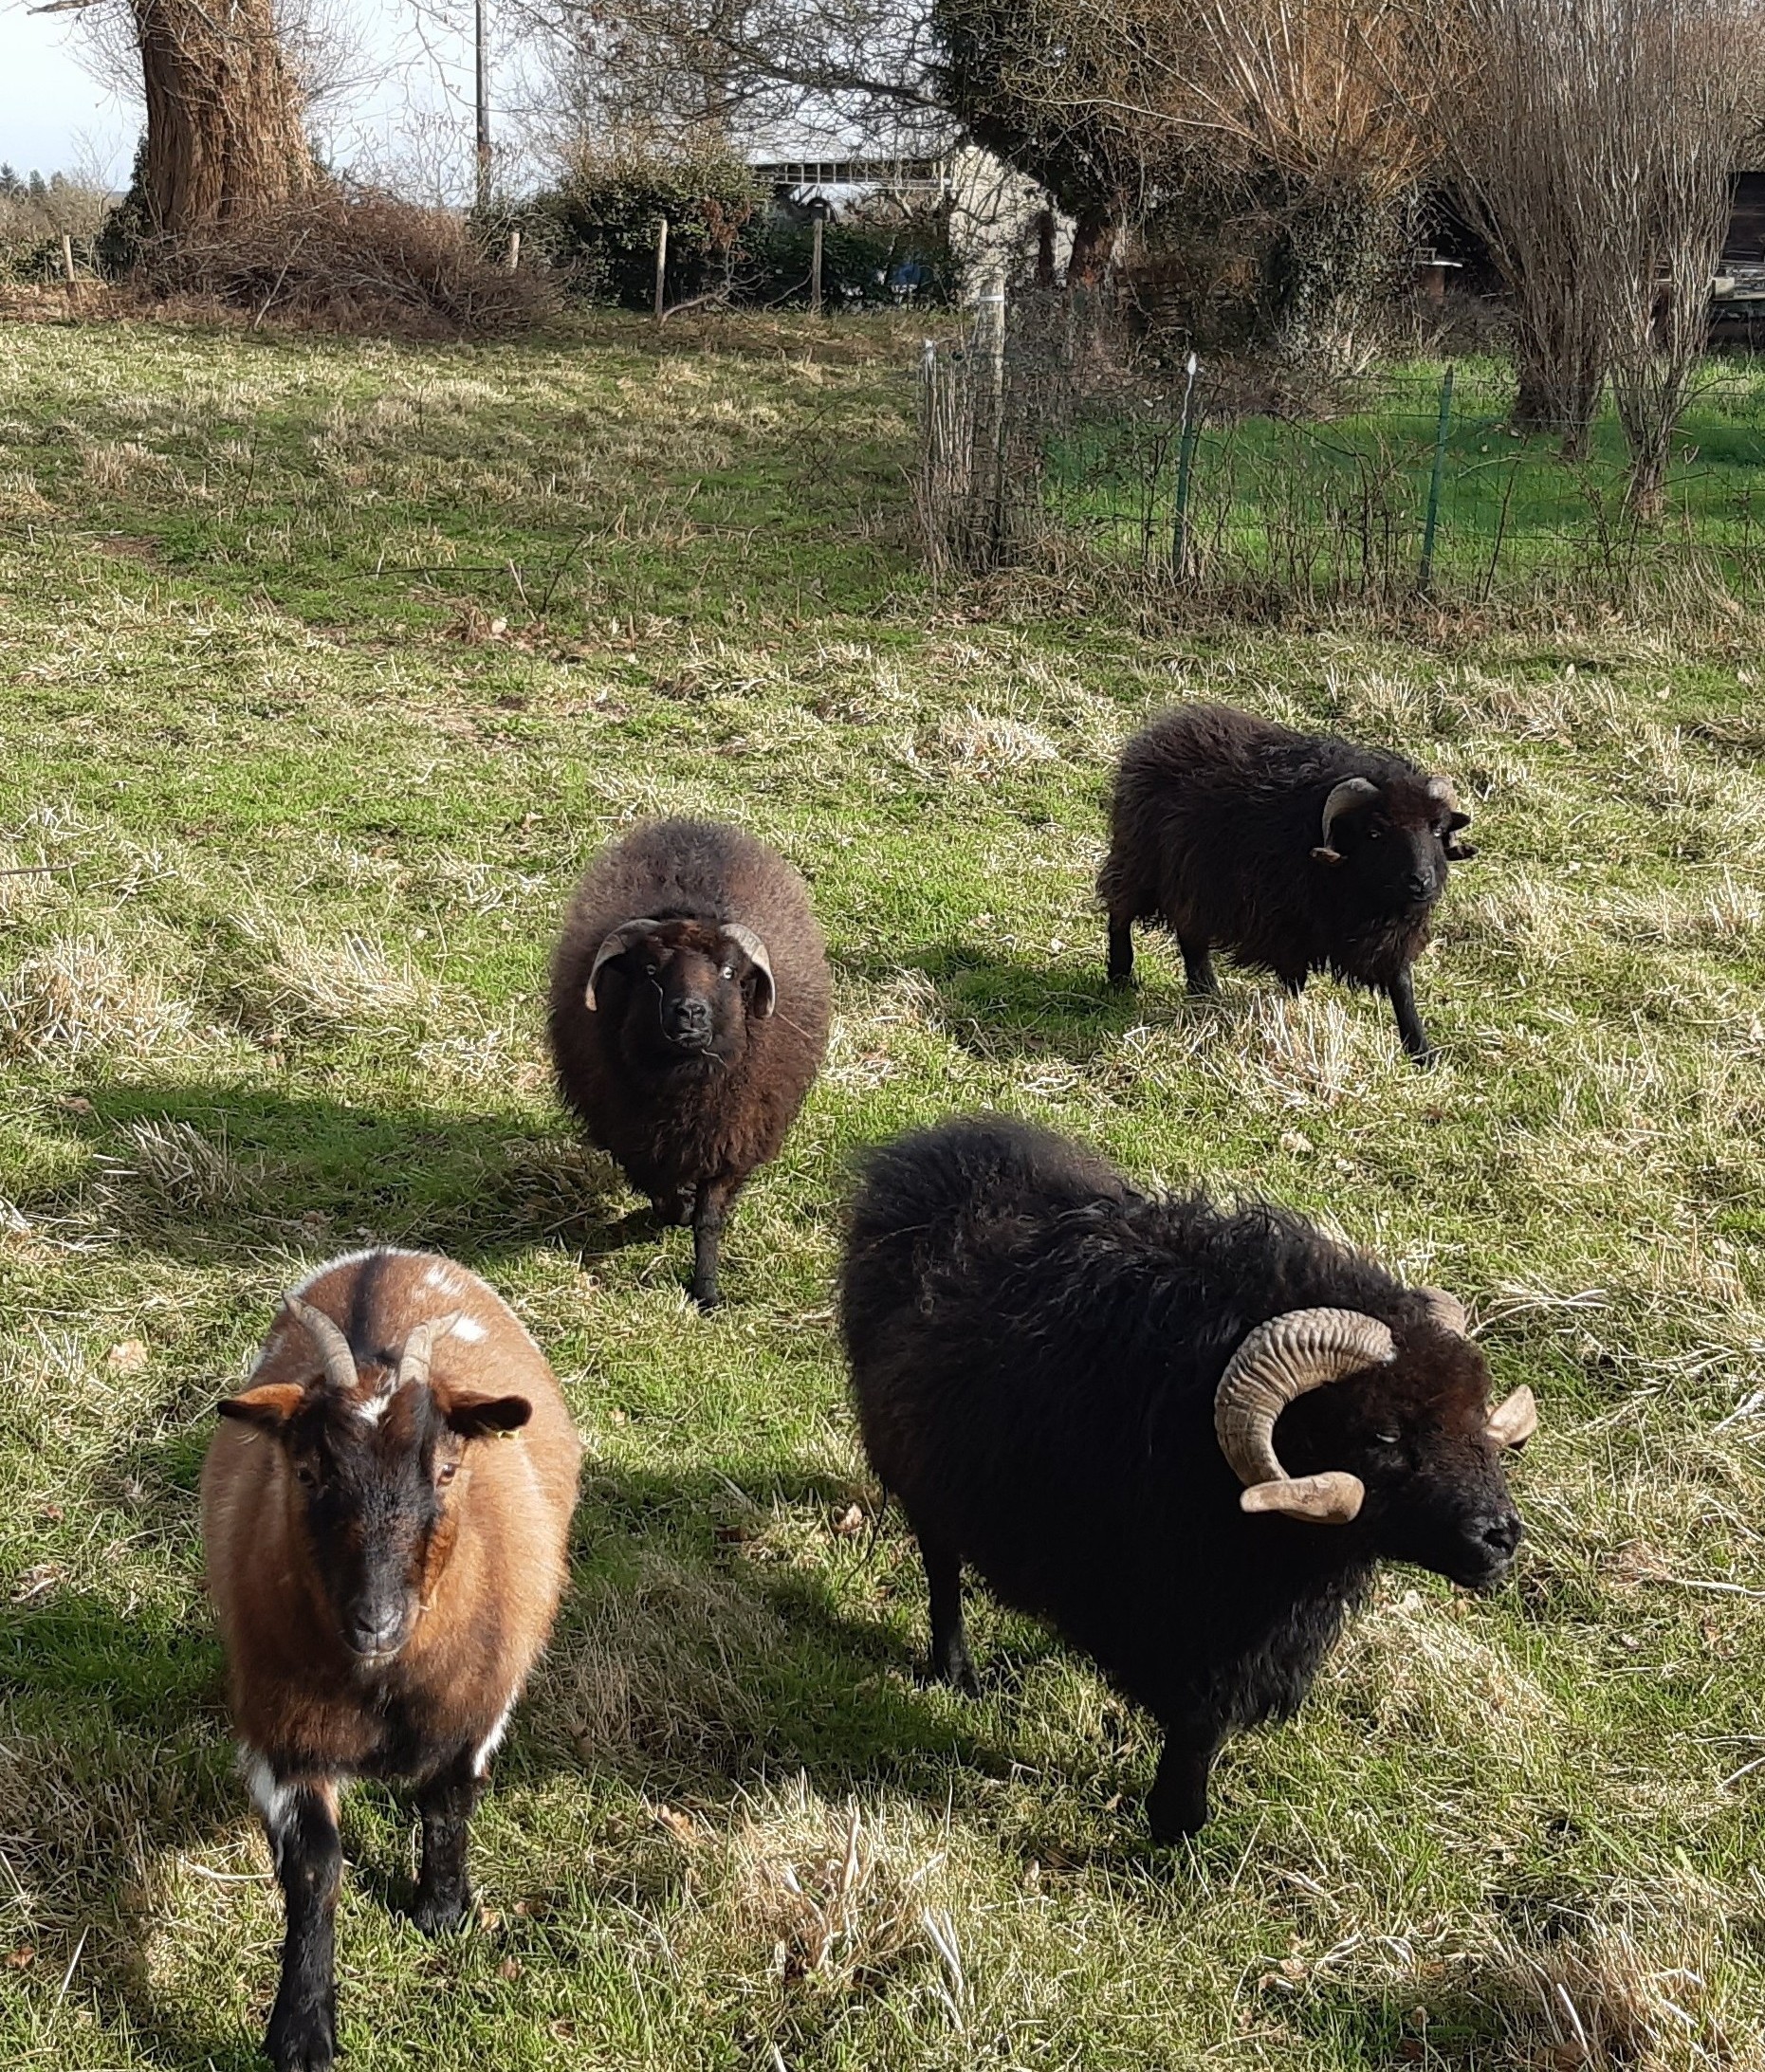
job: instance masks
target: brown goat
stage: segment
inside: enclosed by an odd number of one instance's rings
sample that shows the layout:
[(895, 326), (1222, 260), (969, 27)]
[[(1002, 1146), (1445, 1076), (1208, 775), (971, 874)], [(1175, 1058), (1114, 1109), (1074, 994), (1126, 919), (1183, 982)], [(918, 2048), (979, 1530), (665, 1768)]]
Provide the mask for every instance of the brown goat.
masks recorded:
[(279, 2072), (324, 2072), (335, 2057), (334, 1911), (342, 1865), (336, 1815), (339, 1785), (359, 1775), (414, 1784), (424, 1843), (413, 1918), (430, 1934), (458, 1923), (469, 1904), (465, 1854), (470, 1812), (521, 1688), (548, 1636), (564, 1582), (580, 1445), (549, 1365), (512, 1311), (484, 1281), (442, 1256), (381, 1249), (334, 1260), (290, 1293), (242, 1393), (218, 1406), (224, 1420), (205, 1460), (201, 1491), (207, 1577), (228, 1659), (231, 1705), (248, 1788), (265, 1824), (288, 1911), (280, 1988), (264, 2046)]

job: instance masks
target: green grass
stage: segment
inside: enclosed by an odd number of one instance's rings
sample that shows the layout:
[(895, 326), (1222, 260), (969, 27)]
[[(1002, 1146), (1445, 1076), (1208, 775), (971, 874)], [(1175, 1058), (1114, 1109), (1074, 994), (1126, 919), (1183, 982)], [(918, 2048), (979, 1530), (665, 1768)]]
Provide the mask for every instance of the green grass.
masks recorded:
[[(1661, 518), (1640, 525), (1627, 512), (1627, 448), (1609, 398), (1593, 425), (1585, 458), (1566, 463), (1557, 439), (1510, 431), (1514, 376), (1507, 365), (1475, 358), (1456, 364), (1442, 470), (1431, 582), (1443, 597), (1503, 596), (1693, 567), (1744, 593), (1757, 595), (1765, 536), (1765, 373), (1754, 358), (1714, 359), (1681, 419)], [(1404, 591), (1417, 578), (1438, 438), (1443, 365), (1418, 360), (1351, 382), (1322, 414), (1292, 418), (1212, 411), (1194, 439), (1187, 531), (1190, 553), (1213, 581), (1263, 582), (1298, 596)], [(1107, 557), (1163, 560), (1170, 554), (1178, 482), (1179, 377), (1150, 408), (1115, 412), (1105, 401), (1050, 444), (1046, 491), (1051, 510)]]
[[(198, 1563), (193, 1488), (213, 1417), (298, 1271), (368, 1237), (445, 1248), (496, 1281), (551, 1354), (588, 1443), (571, 1594), (474, 1830), (478, 1928), (431, 1947), (394, 1910), (412, 1870), (412, 1822), (388, 1793), (351, 1796), (340, 1937), (342, 2040), (354, 2067), (938, 2068), (1759, 2067), (1765, 1989), (1765, 1421), (1756, 1413), (1765, 1278), (1765, 743), (1752, 628), (1694, 652), (1647, 633), (1516, 634), (1454, 651), (1348, 633), (1142, 634), (1100, 617), (1058, 624), (926, 593), (909, 551), (912, 340), (897, 330), (745, 324), (668, 343), (613, 322), (538, 346), (420, 350), (162, 327), (18, 326), (0, 336), (0, 865), (53, 868), (0, 881), (0, 2059), (53, 2072), (250, 2064), (273, 1989), (279, 1906), (231, 1760)], [(922, 1690), (923, 1588), (898, 1519), (880, 1524), (847, 1415), (830, 1303), (843, 1172), (854, 1148), (910, 1124), (991, 1104), (1089, 1137), (1139, 1176), (1274, 1194), (1471, 1303), (1501, 1386), (1535, 1385), (1545, 1421), (1517, 1477), (1531, 1533), (1513, 1586), (1484, 1600), (1395, 1570), (1294, 1724), (1238, 1741), (1221, 1764), (1218, 1818), (1193, 1848), (1151, 1849), (1136, 1811), (1154, 1753), (1149, 1724), (1035, 1626), (976, 1604), (984, 1698)], [(543, 963), (573, 875), (600, 841), (659, 810), (726, 813), (780, 844), (808, 874), (837, 959), (837, 1019), (823, 1081), (730, 1228), (724, 1312), (685, 1304), (685, 1234), (637, 1235), (632, 1198), (557, 1112), (539, 1033)], [(1192, 1006), (1158, 948), (1131, 1002), (1108, 997), (1091, 893), (1109, 758), (1149, 708), (1192, 694), (1401, 743), (1457, 778), (1483, 852), (1456, 880), (1419, 991), (1445, 1061), (1414, 1073), (1379, 1002), (1320, 984), (1296, 1003), (1228, 966), (1221, 1003)]]

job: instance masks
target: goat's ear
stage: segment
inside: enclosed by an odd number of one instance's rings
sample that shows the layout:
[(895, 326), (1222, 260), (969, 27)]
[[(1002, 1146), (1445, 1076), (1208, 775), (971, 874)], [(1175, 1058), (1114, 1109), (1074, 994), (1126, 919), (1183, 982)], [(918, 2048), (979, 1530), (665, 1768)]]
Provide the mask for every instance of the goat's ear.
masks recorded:
[(267, 1384), (248, 1390), (217, 1405), (218, 1415), (247, 1422), (279, 1438), (302, 1406), (306, 1397), (305, 1387), (296, 1384)]
[(446, 1421), (450, 1430), (463, 1439), (469, 1439), (494, 1433), (508, 1433), (524, 1426), (532, 1416), (532, 1404), (528, 1399), (516, 1395), (498, 1397), (456, 1394), (450, 1397), (445, 1412)]

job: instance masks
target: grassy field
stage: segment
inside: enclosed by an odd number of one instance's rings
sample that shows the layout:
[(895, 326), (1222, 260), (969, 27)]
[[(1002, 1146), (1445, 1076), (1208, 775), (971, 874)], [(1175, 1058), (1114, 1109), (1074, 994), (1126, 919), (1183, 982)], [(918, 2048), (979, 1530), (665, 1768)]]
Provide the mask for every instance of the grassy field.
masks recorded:
[[(49, 2071), (250, 2065), (273, 1989), (280, 1903), (232, 1763), (199, 1569), (193, 1489), (213, 1420), (293, 1276), (367, 1238), (448, 1249), (498, 1284), (554, 1359), (588, 1444), (571, 1595), (474, 1831), (479, 1927), (432, 1946), (393, 1910), (413, 1871), (412, 1821), (378, 1788), (346, 1801), (341, 2034), (351, 2066), (909, 2072), (909, 2068), (1642, 2068), (1765, 2066), (1765, 740), (1753, 627), (1692, 651), (1645, 633), (1510, 633), (1449, 651), (1356, 633), (1143, 635), (1098, 618), (1058, 624), (925, 593), (907, 536), (912, 342), (897, 331), (751, 325), (668, 342), (613, 324), (541, 346), (418, 350), (237, 332), (41, 325), (0, 333), (0, 2063)], [(1039, 1629), (976, 1603), (983, 1699), (920, 1688), (924, 1598), (911, 1546), (867, 1482), (845, 1405), (829, 1293), (849, 1154), (903, 1126), (987, 1104), (1069, 1128), (1145, 1177), (1271, 1193), (1470, 1302), (1501, 1386), (1535, 1385), (1545, 1421), (1516, 1479), (1531, 1532), (1512, 1586), (1480, 1601), (1394, 1570), (1295, 1724), (1235, 1743), (1199, 1843), (1155, 1851), (1137, 1814), (1153, 1753), (1148, 1724)], [(727, 814), (779, 843), (810, 876), (837, 965), (837, 1018), (826, 1072), (785, 1151), (737, 1210), (720, 1314), (685, 1303), (686, 1234), (645, 1235), (616, 1175), (571, 1139), (548, 1089), (539, 1009), (548, 943), (577, 869), (610, 834), (664, 809)], [(1478, 824), (1418, 991), (1444, 1062), (1413, 1073), (1380, 1002), (1321, 984), (1296, 1003), (1227, 966), (1222, 1001), (1196, 1007), (1157, 948), (1131, 1002), (1107, 997), (1092, 891), (1111, 753), (1151, 707), (1202, 694), (1405, 745), (1455, 776)]]
[[(1557, 438), (1512, 432), (1513, 371), (1504, 363), (1474, 358), (1454, 365), (1431, 574), (1433, 589), (1444, 597), (1505, 596), (1674, 573), (1690, 564), (1744, 595), (1757, 595), (1765, 566), (1765, 370), (1755, 357), (1714, 358), (1682, 418), (1661, 519), (1639, 526), (1627, 512), (1627, 448), (1609, 397), (1594, 424), (1585, 460), (1566, 464)], [(1204, 416), (1191, 457), (1188, 546), (1202, 575), (1219, 583), (1264, 581), (1287, 596), (1406, 591), (1417, 578), (1438, 438), (1443, 363), (1417, 360), (1345, 384), (1333, 409), (1299, 419), (1222, 411)], [(1179, 468), (1180, 376), (1147, 406), (1086, 417), (1050, 448), (1047, 493), (1052, 510), (1108, 557), (1165, 561), (1170, 554)]]

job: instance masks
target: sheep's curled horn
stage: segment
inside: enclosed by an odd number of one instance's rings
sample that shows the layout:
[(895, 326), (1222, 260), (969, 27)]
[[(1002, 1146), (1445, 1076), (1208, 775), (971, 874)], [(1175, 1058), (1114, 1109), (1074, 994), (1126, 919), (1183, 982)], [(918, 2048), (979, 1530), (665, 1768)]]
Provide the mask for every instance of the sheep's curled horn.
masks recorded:
[(589, 1012), (598, 1011), (597, 985), (600, 972), (607, 963), (621, 956), (662, 926), (662, 921), (645, 916), (625, 923), (605, 937), (598, 949), (586, 982), (584, 1003)]
[[(1523, 1445), (1535, 1433), (1537, 1423), (1536, 1401), (1531, 1387), (1521, 1384), (1490, 1412), (1486, 1429), (1493, 1442), (1507, 1449)], [(1426, 1287), (1417, 1291), (1425, 1303), (1431, 1319), (1443, 1329), (1459, 1336), (1468, 1336), (1469, 1316), (1462, 1303), (1455, 1296), (1441, 1289)]]
[(1443, 848), (1449, 860), (1466, 860), (1477, 855), (1476, 846), (1462, 839), (1462, 828), (1469, 823), (1469, 816), (1461, 807), (1455, 788), (1449, 779), (1438, 776), (1431, 779), (1426, 788), (1430, 797), (1443, 804), (1457, 820), (1458, 826), (1449, 824), (1443, 839)]
[(777, 988), (769, 955), (764, 943), (757, 933), (738, 923), (725, 923), (722, 928), (724, 935), (738, 945), (748, 957), (758, 976), (753, 1010), (757, 1018), (764, 1018), (772, 1014), (776, 1005)]
[(1351, 777), (1336, 783), (1326, 798), (1322, 815), (1320, 843), (1311, 852), (1315, 859), (1333, 865), (1342, 861), (1341, 852), (1333, 845), (1334, 821), (1344, 814), (1357, 811), (1379, 797), (1378, 786), (1364, 777)]
[(1281, 1411), (1299, 1395), (1395, 1358), (1395, 1344), (1388, 1327), (1361, 1312), (1343, 1309), (1316, 1308), (1282, 1313), (1251, 1330), (1233, 1355), (1215, 1392), (1215, 1429), (1223, 1453), (1244, 1485), (1240, 1501), (1245, 1512), (1277, 1512), (1320, 1523), (1349, 1523), (1358, 1514), (1365, 1495), (1364, 1484), (1352, 1474), (1334, 1471), (1299, 1478), (1289, 1477), (1274, 1450), (1273, 1428)]
[[(1357, 1516), (1365, 1498), (1365, 1485), (1352, 1473), (1332, 1471), (1303, 1477), (1289, 1477), (1275, 1451), (1272, 1431), (1282, 1410), (1300, 1395), (1392, 1360), (1397, 1348), (1390, 1329), (1376, 1319), (1355, 1311), (1318, 1308), (1283, 1313), (1256, 1328), (1243, 1339), (1222, 1376), (1215, 1397), (1215, 1429), (1223, 1453), (1244, 1485), (1239, 1501), (1246, 1513), (1273, 1512), (1318, 1523), (1348, 1523)], [(1511, 1448), (1524, 1443), (1537, 1426), (1535, 1401), (1530, 1388), (1522, 1385), (1488, 1415), (1487, 1433), (1496, 1444)], [(1442, 1290), (1424, 1290), (1430, 1315), (1440, 1328), (1461, 1333), (1467, 1319), (1462, 1305)]]

